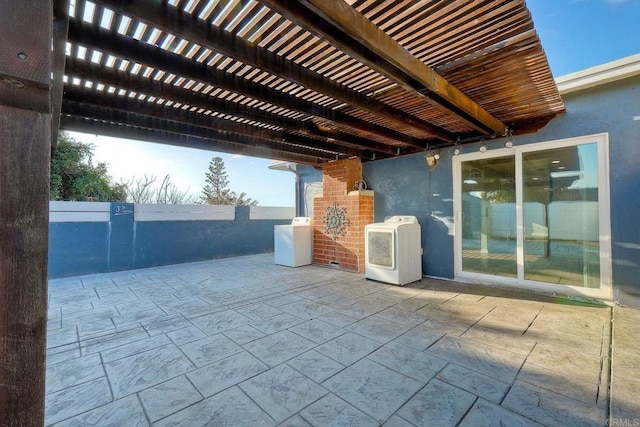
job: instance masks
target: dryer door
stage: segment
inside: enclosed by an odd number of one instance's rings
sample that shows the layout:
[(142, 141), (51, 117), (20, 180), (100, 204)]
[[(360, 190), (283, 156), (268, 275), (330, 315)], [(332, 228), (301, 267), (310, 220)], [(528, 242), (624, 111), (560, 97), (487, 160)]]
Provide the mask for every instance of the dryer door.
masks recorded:
[(367, 266), (372, 267), (393, 270), (396, 268), (396, 246), (395, 242), (396, 238), (396, 233), (394, 228), (368, 228), (366, 231), (365, 250)]

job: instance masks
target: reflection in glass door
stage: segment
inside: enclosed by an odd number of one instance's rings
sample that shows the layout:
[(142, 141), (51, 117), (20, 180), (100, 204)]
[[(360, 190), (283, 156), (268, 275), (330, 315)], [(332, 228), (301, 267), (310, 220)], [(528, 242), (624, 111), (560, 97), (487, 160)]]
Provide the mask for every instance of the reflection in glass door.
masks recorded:
[(553, 283), (585, 287), (598, 288), (600, 284), (599, 246), (598, 171), (597, 143), (593, 143), (554, 149), (523, 153), (522, 162), (523, 173), (524, 249), (524, 279)]
[(463, 162), (461, 167), (462, 177), (462, 271), (510, 277), (517, 277), (515, 202), (516, 198), (515, 185), (515, 160), (513, 156), (500, 157)]
[(611, 285), (611, 252), (608, 185), (607, 134), (589, 136), (521, 146), (482, 153), (469, 153), (454, 157), (454, 168), (456, 179), (456, 193), (454, 204), (456, 215), (456, 276), (462, 279), (492, 283), (516, 284), (551, 290), (556, 286), (569, 286), (581, 294), (610, 297)]

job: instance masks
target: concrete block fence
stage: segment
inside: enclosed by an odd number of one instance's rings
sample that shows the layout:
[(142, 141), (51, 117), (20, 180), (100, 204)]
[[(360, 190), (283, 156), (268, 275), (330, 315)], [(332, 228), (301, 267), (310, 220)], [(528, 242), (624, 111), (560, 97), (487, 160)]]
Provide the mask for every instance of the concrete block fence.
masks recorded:
[(198, 205), (174, 205), (84, 202), (50, 202), (49, 253), (49, 278), (55, 278), (86, 274), (108, 272), (211, 259), (262, 253), (273, 251), (273, 229), (275, 225), (290, 223), (295, 214), (294, 207), (226, 206)]

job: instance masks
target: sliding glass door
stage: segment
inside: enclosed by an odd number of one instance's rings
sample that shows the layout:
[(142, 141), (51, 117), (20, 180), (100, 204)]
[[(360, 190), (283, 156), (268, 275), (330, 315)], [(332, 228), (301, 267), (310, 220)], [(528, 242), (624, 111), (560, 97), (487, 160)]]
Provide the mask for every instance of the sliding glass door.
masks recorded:
[(462, 231), (462, 267), (463, 271), (496, 275), (508, 277), (517, 277), (517, 257), (515, 204), (516, 200), (515, 173), (515, 159), (512, 155), (486, 159), (470, 160), (462, 163), (461, 169), (462, 177), (461, 211)]
[(562, 288), (575, 289), (582, 294), (600, 297), (610, 297), (610, 261), (607, 142), (607, 134), (590, 136), (463, 155), (454, 157), (456, 229), (456, 275), (459, 279), (530, 286), (552, 290)]
[(538, 281), (594, 288), (598, 288), (600, 284), (599, 255), (600, 251), (599, 236), (598, 164), (597, 143), (589, 143), (581, 145), (523, 153), (522, 158), (523, 179), (524, 249), (524, 272), (525, 278)]

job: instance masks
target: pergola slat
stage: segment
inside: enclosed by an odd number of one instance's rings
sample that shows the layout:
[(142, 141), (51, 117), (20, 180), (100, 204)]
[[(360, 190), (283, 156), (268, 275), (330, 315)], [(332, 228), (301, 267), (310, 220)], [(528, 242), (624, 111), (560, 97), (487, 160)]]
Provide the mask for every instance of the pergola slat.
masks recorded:
[[(400, 150), (388, 145), (380, 143), (354, 135), (321, 129), (310, 120), (302, 121), (271, 113), (258, 108), (252, 108), (235, 102), (229, 101), (172, 85), (162, 83), (151, 78), (143, 78), (109, 68), (103, 69), (96, 65), (75, 59), (67, 59), (67, 72), (72, 76), (81, 76), (92, 82), (110, 85), (132, 92), (142, 93), (148, 95), (154, 94), (158, 97), (189, 105), (201, 107), (216, 112), (225, 112), (236, 117), (255, 121), (289, 130), (294, 132), (342, 141), (348, 146), (365, 150), (396, 155), (400, 153), (414, 152), (409, 146)], [(101, 97), (102, 92), (92, 92), (78, 88), (67, 91), (69, 99), (84, 102)], [(80, 98), (80, 93), (85, 94)]]
[[(235, 141), (207, 139), (183, 134), (178, 134), (163, 130), (152, 129), (121, 125), (116, 125), (86, 118), (62, 115), (61, 120), (61, 127), (70, 130), (119, 138), (123, 138), (179, 146), (258, 157), (288, 161), (304, 164), (320, 164), (328, 159), (323, 156), (311, 155), (311, 156), (285, 151), (275, 150), (267, 146), (241, 143)], [(254, 143), (257, 141), (249, 141)]]
[(255, 127), (278, 128), (352, 150), (362, 150), (365, 159), (412, 153), (480, 136), (503, 134), (507, 129), (514, 133), (528, 132), (564, 110), (524, 1), (491, 0), (487, 1), (420, 2), (407, 4), (397, 0), (335, 1), (237, 0), (231, 3), (204, 0), (170, 1), (77, 0), (69, 28), (70, 54), (67, 58), (66, 73), (74, 82), (88, 85), (84, 90), (94, 93), (92, 82), (110, 85), (120, 93), (139, 92), (147, 96), (206, 108), (191, 115), (196, 123), (203, 111), (229, 112), (228, 120), (256, 120)]
[(434, 105), (457, 116), (484, 134), (505, 133), (507, 128), (501, 122), (401, 46), (392, 38), (344, 2), (340, 1), (330, 2), (323, 0), (303, 0), (294, 2), (283, 0), (259, 0), (259, 1), (320, 36), (330, 41), (356, 59), (379, 72), (406, 89), (423, 95)]
[(375, 153), (377, 158), (411, 153), (483, 135), (501, 135), (507, 130), (514, 133), (528, 132), (564, 110), (524, 1), (444, 2), (422, 2), (406, 4), (396, 0), (336, 1), (237, 0), (231, 3), (204, 0), (170, 1), (76, 0), (69, 26), (70, 55), (66, 59), (66, 74), (76, 82), (88, 85), (84, 90), (95, 93), (91, 83), (112, 85), (120, 93), (139, 92), (151, 97), (205, 108), (190, 117), (197, 123), (204, 111), (228, 111), (230, 120), (255, 120), (258, 128), (275, 126), (294, 134), (345, 147), (345, 151), (361, 149), (365, 160)]
[(426, 148), (427, 142), (420, 142), (400, 132), (356, 118), (334, 109), (329, 108), (291, 96), (267, 86), (261, 85), (218, 69), (214, 69), (206, 65), (188, 60), (181, 56), (121, 35), (110, 35), (105, 31), (71, 20), (69, 24), (69, 40), (73, 42), (79, 41), (88, 42), (97, 49), (115, 56), (137, 62), (178, 75), (204, 82), (214, 82), (216, 86), (237, 93), (277, 105), (306, 114), (317, 116), (367, 132), (377, 134), (385, 138), (402, 142), (413, 146)]
[[(302, 85), (308, 88), (325, 94), (339, 101), (353, 105), (375, 114), (379, 114), (403, 125), (414, 127), (447, 142), (453, 141), (454, 137), (452, 133), (432, 124), (409, 115), (403, 112), (337, 83), (269, 51), (263, 51), (223, 28), (209, 25), (193, 15), (184, 13), (169, 6), (159, 7), (157, 2), (150, 0), (140, 0), (135, 2), (127, 3), (123, 12), (128, 13), (145, 23), (155, 24), (157, 28), (169, 33), (178, 33), (192, 41), (226, 56), (269, 72)], [(115, 0), (97, 0), (97, 3), (109, 8), (122, 3)]]
[(80, 117), (84, 117), (111, 122), (160, 130), (165, 129), (175, 133), (182, 133), (209, 139), (232, 141), (236, 139), (272, 142), (274, 146), (281, 146), (284, 142), (293, 152), (297, 147), (303, 151), (307, 149), (327, 151), (333, 154), (327, 158), (335, 158), (335, 156), (355, 156), (364, 157), (368, 155), (362, 150), (350, 149), (338, 144), (326, 142), (287, 132), (262, 129), (244, 123), (240, 123), (195, 113), (179, 108), (162, 106), (154, 103), (147, 103), (125, 97), (126, 102), (120, 102), (115, 96), (103, 96), (99, 105), (66, 100), (63, 105), (63, 114)]

